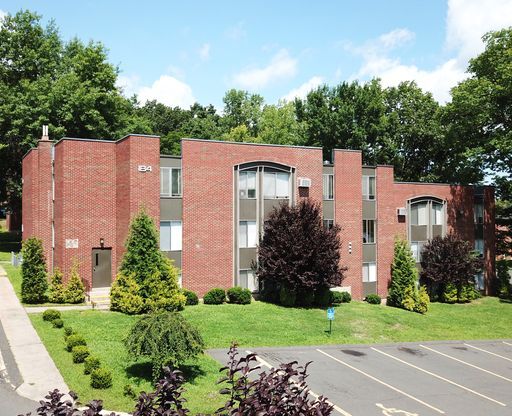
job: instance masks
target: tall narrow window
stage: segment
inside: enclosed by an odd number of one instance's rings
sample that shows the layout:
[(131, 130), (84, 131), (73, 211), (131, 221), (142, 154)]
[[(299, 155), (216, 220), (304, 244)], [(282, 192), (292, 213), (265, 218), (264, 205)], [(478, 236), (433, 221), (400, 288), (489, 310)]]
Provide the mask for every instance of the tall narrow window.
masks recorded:
[(264, 197), (267, 199), (277, 199), (275, 198), (285, 199), (289, 198), (290, 191), (289, 190), (289, 180), (290, 174), (287, 172), (264, 172), (264, 182), (263, 186), (264, 190)]
[(334, 175), (332, 174), (323, 174), (323, 199), (326, 200), (332, 200), (334, 197)]
[(160, 221), (160, 250), (165, 252), (172, 251), (178, 251), (182, 250), (182, 221)]
[(478, 238), (476, 239), (475, 240), (475, 251), (482, 257), (484, 254), (484, 241), (482, 238)]
[(443, 220), (443, 205), (439, 203), (432, 202), (432, 225), (443, 225), (444, 221)]
[(411, 242), (411, 249), (412, 255), (416, 262), (420, 262), (421, 260), (421, 255), (425, 242), (421, 241), (415, 241)]
[(241, 199), (252, 199), (256, 197), (256, 171), (240, 171), (239, 174), (239, 194)]
[(323, 219), (323, 225), (325, 229), (332, 229), (334, 225), (334, 220), (330, 219)]
[(411, 225), (428, 225), (427, 205), (426, 201), (421, 203), (416, 203), (411, 206)]
[(243, 270), (240, 270), (239, 275), (239, 280), (238, 284), (240, 287), (249, 289), (252, 292), (257, 292), (259, 288), (258, 281), (258, 279), (253, 270), (247, 269)]
[(373, 176), (363, 175), (362, 180), (363, 180), (362, 184), (362, 188), (363, 200), (374, 200), (375, 198), (375, 177)]
[(484, 214), (484, 209), (483, 202), (475, 202), (474, 207), (474, 220), (475, 224), (483, 224)]
[(375, 243), (375, 220), (363, 220), (363, 243), (366, 244)]
[(363, 264), (362, 274), (363, 282), (375, 282), (377, 279), (376, 267), (376, 263), (374, 262), (368, 262)]
[(160, 196), (166, 197), (177, 196), (181, 196), (181, 168), (175, 168), (163, 167), (160, 169), (161, 181), (160, 179), (161, 189)]
[(256, 247), (257, 241), (257, 236), (256, 221), (240, 221), (239, 226), (239, 248), (245, 248)]

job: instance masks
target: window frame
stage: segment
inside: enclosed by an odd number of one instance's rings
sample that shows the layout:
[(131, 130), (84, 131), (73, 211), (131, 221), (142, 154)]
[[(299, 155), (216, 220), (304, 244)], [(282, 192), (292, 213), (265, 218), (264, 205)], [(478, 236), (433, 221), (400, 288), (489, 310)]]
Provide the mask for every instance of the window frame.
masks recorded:
[[(362, 196), (363, 200), (368, 201), (375, 201), (376, 199), (376, 176), (374, 175), (362, 175)], [(370, 182), (373, 182), (373, 194), (369, 192), (372, 190), (370, 188)], [(365, 192), (365, 185), (367, 189), (367, 190), (366, 194)], [(373, 181), (370, 181), (371, 178), (373, 178)]]
[[(237, 286), (244, 288), (251, 290), (251, 291), (251, 293), (258, 293), (259, 291), (259, 283), (258, 278), (254, 270), (252, 269), (240, 269), (238, 275), (237, 282)], [(254, 280), (254, 290), (249, 289), (249, 273), (252, 273), (252, 277)], [(242, 285), (242, 273), (246, 273), (247, 277), (246, 279), (247, 285)]]
[[(263, 170), (263, 199), (271, 200), (276, 199), (290, 199), (291, 197), (290, 180), (291, 176), (291, 172), (284, 172), (286, 171), (279, 172), (269, 171)], [(288, 178), (287, 183), (287, 196), (278, 195), (277, 189), (278, 187), (278, 183), (277, 179), (278, 175), (287, 175)], [(274, 179), (273, 189), (274, 189), (273, 195), (266, 194), (266, 187), (267, 175), (272, 175)]]
[[(363, 262), (362, 265), (362, 282), (365, 283), (372, 283), (377, 281), (377, 266), (376, 261), (372, 261), (370, 262)], [(374, 266), (372, 270), (374, 270), (374, 279), (370, 281), (370, 269), (371, 271), (370, 265)], [(367, 277), (365, 281), (365, 278), (365, 266), (367, 270)]]
[(324, 229), (329, 230), (333, 228), (335, 223), (334, 224), (334, 219), (323, 219), (322, 222)]
[[(376, 220), (374, 219), (363, 219), (362, 232), (362, 238), (363, 244), (375, 244), (376, 242)], [(370, 234), (370, 231), (369, 226), (370, 222), (372, 223), (373, 227), (373, 233)], [(371, 239), (369, 239), (370, 235), (373, 237), (372, 241), (368, 241)], [(366, 237), (366, 242), (365, 240)]]
[[(238, 172), (238, 191), (240, 199), (246, 199), (253, 200), (257, 198), (257, 194), (258, 180), (257, 170), (242, 170)], [(249, 183), (248, 178), (249, 174), (254, 175), (254, 189), (249, 188), (248, 183)], [(242, 175), (246, 176), (245, 181), (245, 189), (242, 189), (241, 183), (242, 179)], [(254, 197), (249, 196), (249, 191), (254, 190)], [(245, 197), (240, 193), (245, 190)]]
[[(175, 252), (182, 251), (183, 226), (182, 220), (160, 220), (159, 239), (159, 247), (160, 251), (165, 252)], [(169, 230), (169, 234), (168, 238), (169, 244), (169, 250), (164, 250), (162, 247), (162, 224), (168, 224)], [(172, 233), (173, 223), (180, 225), (181, 232), (179, 241), (178, 248), (175, 245), (173, 249), (173, 243), (174, 239), (172, 237)]]
[[(334, 200), (334, 174), (327, 173), (326, 175), (324, 172), (322, 179), (322, 184), (323, 200)], [(325, 188), (326, 182), (326, 178), (327, 180), (327, 192)]]
[[(410, 243), (410, 247), (412, 255), (416, 263), (421, 263), (422, 257), (421, 259), (421, 254), (423, 250), (424, 246), (428, 241), (411, 241)], [(416, 251), (416, 255), (413, 249), (413, 245), (417, 245)]]
[[(239, 220), (238, 235), (238, 248), (256, 248), (258, 243), (258, 235), (257, 220)], [(249, 245), (249, 223), (254, 223), (254, 245)], [(245, 239), (242, 239), (242, 229), (244, 225), (246, 229), (245, 232)], [(245, 225), (242, 224), (245, 223)]]
[[(160, 167), (160, 197), (169, 198), (178, 198), (182, 197), (182, 167), (170, 167), (164, 166), (166, 167)], [(176, 193), (173, 192), (173, 176), (175, 171), (178, 172), (178, 192)], [(163, 189), (163, 180), (164, 172), (168, 172), (166, 173), (168, 180), (169, 192), (164, 194)]]

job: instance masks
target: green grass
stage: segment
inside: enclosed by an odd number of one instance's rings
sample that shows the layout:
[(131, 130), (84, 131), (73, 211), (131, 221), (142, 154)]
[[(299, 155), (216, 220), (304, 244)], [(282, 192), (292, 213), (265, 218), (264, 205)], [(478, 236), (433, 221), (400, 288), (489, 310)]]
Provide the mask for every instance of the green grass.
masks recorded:
[(2, 264), (2, 266), (6, 272), (9, 280), (13, 287), (16, 294), (19, 300), (20, 298), (21, 301), (21, 285), (22, 281), (21, 274), (21, 267), (15, 267), (10, 264)]
[[(344, 343), (361, 343), (463, 339), (488, 339), (511, 338), (510, 323), (512, 319), (512, 304), (488, 296), (470, 304), (454, 305), (434, 303), (426, 316), (386, 306), (354, 302), (337, 307), (332, 335), (326, 333), (327, 326), (326, 311), (319, 309), (286, 308), (260, 302), (249, 305), (202, 305), (187, 307), (183, 313), (191, 322), (199, 328), (208, 348), (227, 348), (234, 339), (243, 347), (306, 345)], [(89, 387), (89, 377), (82, 374), (82, 365), (71, 364), (71, 355), (64, 350), (63, 331), (51, 328), (49, 324), (42, 321), (41, 315), (31, 315), (32, 322), (71, 389), (77, 392), (84, 401), (96, 398), (103, 398), (107, 409), (130, 411), (133, 407), (133, 400), (123, 396), (123, 385), (131, 384), (138, 390), (150, 390), (152, 386), (149, 380), (150, 369), (147, 363), (130, 363), (122, 342), (130, 327), (137, 318), (113, 312), (89, 311), (70, 311), (61, 313), (66, 324), (71, 326), (85, 337), (93, 354), (99, 357), (114, 372), (114, 385), (111, 390), (95, 391)], [(193, 412), (211, 413), (223, 403), (217, 392), (219, 388), (215, 383), (219, 376), (217, 362), (204, 355), (195, 363), (190, 363), (185, 376), (190, 380), (185, 386), (190, 407)]]
[(21, 250), (21, 237), (19, 233), (10, 233), (4, 230), (5, 224), (5, 219), (2, 227), (0, 223), (0, 261), (10, 261), (11, 255), (10, 253), (13, 251), (17, 253)]

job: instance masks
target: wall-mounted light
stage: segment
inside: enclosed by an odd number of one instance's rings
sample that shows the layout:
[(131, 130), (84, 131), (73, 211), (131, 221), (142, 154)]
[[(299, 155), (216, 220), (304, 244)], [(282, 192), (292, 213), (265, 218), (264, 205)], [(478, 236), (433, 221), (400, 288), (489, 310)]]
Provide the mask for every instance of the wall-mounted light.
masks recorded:
[(103, 248), (104, 248), (104, 238), (100, 238), (100, 247)]

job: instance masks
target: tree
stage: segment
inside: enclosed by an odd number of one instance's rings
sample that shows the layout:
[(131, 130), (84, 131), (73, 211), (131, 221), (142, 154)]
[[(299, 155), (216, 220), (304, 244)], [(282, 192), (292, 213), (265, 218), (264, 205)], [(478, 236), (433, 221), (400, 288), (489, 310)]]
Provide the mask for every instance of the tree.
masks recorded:
[(304, 128), (303, 123), (299, 123), (296, 116), (294, 103), (280, 103), (277, 105), (265, 105), (258, 123), (259, 127), (258, 137), (258, 141), (265, 143), (288, 145), (303, 145), (305, 142), (303, 131)]
[(268, 299), (273, 299), (279, 291), (299, 293), (298, 300), (319, 290), (340, 285), (344, 277), (345, 268), (340, 265), (340, 253), (341, 243), (339, 237), (340, 227), (336, 225), (330, 229), (323, 228), (320, 205), (307, 200), (303, 200), (294, 206), (283, 204), (278, 208), (274, 208), (265, 224), (264, 232), (259, 244), (257, 274)]
[(21, 297), (23, 302), (28, 303), (43, 303), (46, 299), (46, 291), (48, 287), (46, 263), (41, 240), (32, 236), (23, 242), (22, 251), (23, 261), (21, 267), (22, 282), (21, 289)]
[(246, 91), (240, 90), (232, 89), (227, 91), (223, 99), (224, 105), (224, 116), (222, 121), (227, 131), (242, 125), (246, 125), (251, 137), (257, 137), (259, 129), (258, 123), (260, 118), (264, 101), (263, 97), (257, 94), (251, 94)]
[(48, 298), (49, 302), (56, 303), (65, 303), (65, 295), (63, 281), (63, 274), (59, 268), (55, 267), (52, 275), (50, 279), (48, 294)]
[(72, 265), (68, 281), (65, 286), (64, 294), (65, 302), (75, 304), (84, 302), (85, 298), (85, 290), (84, 285), (80, 277), (79, 272), (79, 263), (77, 259), (74, 259)]
[(483, 261), (477, 254), (470, 243), (461, 239), (452, 233), (444, 237), (435, 237), (424, 246), (422, 253), (421, 268), (421, 279), (428, 285), (431, 292), (436, 294), (440, 299), (446, 290), (448, 285), (453, 285), (457, 291), (457, 299), (460, 299), (464, 288), (469, 285), (474, 285), (474, 279), (476, 274), (482, 269)]
[[(418, 273), (412, 253), (406, 240), (399, 238), (395, 240), (393, 262), (391, 268), (391, 280), (386, 303), (387, 305), (402, 308), (404, 307), (404, 301), (410, 302), (409, 297), (413, 297), (417, 291), (416, 285), (418, 280)], [(417, 302), (412, 301), (413, 305)]]

